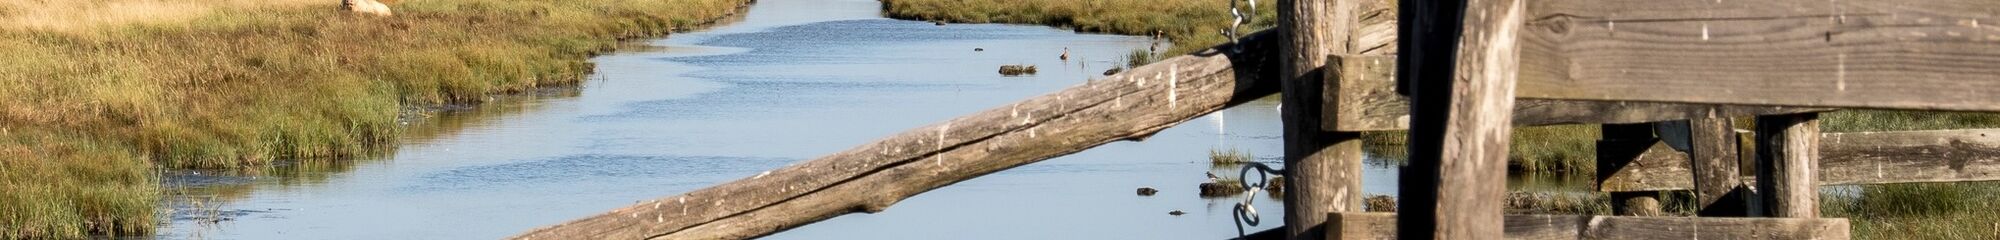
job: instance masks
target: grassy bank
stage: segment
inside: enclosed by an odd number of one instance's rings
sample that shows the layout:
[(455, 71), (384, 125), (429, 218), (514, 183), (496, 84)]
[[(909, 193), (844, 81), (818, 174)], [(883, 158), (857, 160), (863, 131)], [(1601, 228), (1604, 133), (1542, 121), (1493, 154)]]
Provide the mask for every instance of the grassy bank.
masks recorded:
[(143, 0), (54, 1), (0, 0), (0, 56), (0, 106), (0, 199), (0, 238), (47, 237), (72, 238), (94, 233), (139, 234), (152, 230), (157, 194), (154, 168), (256, 168), (276, 159), (321, 159), (357, 155), (386, 144), (397, 136), (401, 113), (432, 106), (479, 103), (493, 95), (578, 82), (591, 69), (586, 57), (612, 48), (619, 40), (695, 28), (733, 13), (747, 0), (573, 1), (431, 0), (394, 3), (395, 17), (370, 17), (335, 12), (336, 0), (233, 0), (182, 2)]
[[(1152, 35), (1159, 32), (1175, 44), (1165, 51), (1163, 56), (1174, 56), (1213, 46), (1228, 41), (1219, 31), (1228, 27), (1233, 18), (1228, 14), (1229, 2), (1208, 0), (1097, 0), (1089, 1), (1055, 0), (882, 0), (885, 14), (892, 18), (972, 23), (1010, 23), (1044, 25), (1070, 28), (1078, 31), (1136, 35)], [(1242, 28), (1245, 33), (1273, 26), (1275, 22), (1275, 0), (1257, 0), (1256, 16)]]

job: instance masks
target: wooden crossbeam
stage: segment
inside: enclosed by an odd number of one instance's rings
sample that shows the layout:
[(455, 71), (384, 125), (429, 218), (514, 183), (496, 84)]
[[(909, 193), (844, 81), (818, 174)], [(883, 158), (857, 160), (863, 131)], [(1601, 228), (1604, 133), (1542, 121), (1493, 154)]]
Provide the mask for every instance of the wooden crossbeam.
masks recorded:
[[(2000, 129), (1968, 129), (1961, 130), (1843, 133), (1823, 133), (1820, 142), (1817, 183), (1821, 185), (1841, 185), (1932, 182), (1989, 181), (2000, 180)], [(1659, 143), (1631, 164), (1621, 169), (1601, 169), (1601, 171), (1616, 171), (1599, 184), (1599, 191), (1614, 192), (1678, 190), (1690, 189), (1692, 185), (1687, 176), (1691, 173), (1686, 155)]]
[[(1332, 55), (1326, 68), (1334, 70), (1326, 79), (1322, 121), (1330, 123), (1322, 125), (1322, 130), (1350, 132), (1408, 130), (1409, 113), (1408, 98), (1394, 91), (1394, 56), (1376, 55)], [(1617, 101), (1522, 99), (1515, 104), (1512, 124), (1519, 126), (1534, 126), (1587, 123), (1644, 123), (1710, 117), (1741, 117), (1831, 111), (1827, 108), (1643, 102)]]
[(1277, 93), (1272, 55), (1276, 41), (1266, 31), (1243, 38), (1242, 52), (1231, 52), (1224, 46), (1172, 58), (1057, 92), (894, 135), (856, 148), (700, 190), (642, 202), (597, 215), (527, 232), (514, 239), (739, 239), (756, 237), (849, 213), (882, 211), (900, 200), (933, 189), (1013, 167), (1070, 154), (1113, 141), (1142, 139), (1156, 132), (1225, 107)]
[[(1846, 219), (1836, 218), (1738, 218), (1716, 217), (1650, 217), (1616, 216), (1542, 215), (1506, 215), (1503, 238), (1508, 239), (1849, 239), (1850, 227)], [(1398, 239), (1394, 232), (1397, 226), (1396, 213), (1331, 213), (1327, 224), (1330, 233), (1326, 239)], [(1494, 236), (1483, 236), (1476, 239), (1492, 239)]]
[(2000, 111), (2000, 30), (2000, 1), (1972, 0), (1852, 1), (1797, 0), (1723, 1), (1592, 0), (1533, 0), (1529, 5), (1530, 20), (1525, 23), (1519, 98), (1630, 101), (1974, 111)]

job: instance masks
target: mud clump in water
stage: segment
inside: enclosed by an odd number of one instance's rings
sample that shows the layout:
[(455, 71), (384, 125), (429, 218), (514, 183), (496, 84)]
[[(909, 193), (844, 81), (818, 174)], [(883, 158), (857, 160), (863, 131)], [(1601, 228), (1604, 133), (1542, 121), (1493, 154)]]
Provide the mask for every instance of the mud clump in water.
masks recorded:
[(1037, 73), (1037, 67), (1033, 65), (1002, 65), (999, 69), (999, 73), (1004, 76), (1008, 76), (1031, 75)]

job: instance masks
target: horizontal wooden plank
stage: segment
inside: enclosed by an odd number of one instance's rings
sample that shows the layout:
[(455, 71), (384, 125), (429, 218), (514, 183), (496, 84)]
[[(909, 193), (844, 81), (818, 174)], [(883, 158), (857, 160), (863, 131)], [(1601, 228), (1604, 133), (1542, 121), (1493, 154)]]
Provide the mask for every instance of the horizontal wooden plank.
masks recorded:
[[(1822, 185), (1842, 185), (1932, 182), (1993, 181), (2000, 180), (2000, 129), (1968, 129), (1960, 130), (1842, 133), (1826, 133), (1822, 135), (1818, 176), (1818, 183)], [(1686, 155), (1663, 146), (1656, 146), (1631, 165), (1618, 170), (1598, 186), (1600, 191), (1612, 192), (1682, 190), (1691, 188)]]
[(2000, 111), (2000, 31), (2000, 1), (1976, 0), (1842, 1), (1805, 0), (1719, 1), (1598, 0), (1538, 0), (1530, 3), (1530, 20), (1526, 25), (1519, 98), (1628, 101), (1976, 111)]
[(711, 187), (639, 203), (592, 216), (534, 230), (514, 237), (518, 239), (739, 239), (752, 238), (853, 212), (878, 212), (907, 197), (978, 176), (1077, 152), (1112, 141), (1142, 139), (1156, 132), (1225, 107), (1277, 93), (1272, 57), (1275, 41), (1269, 32), (1258, 32), (1243, 39), (1242, 52), (1225, 51), (1229, 45), (1164, 60), (1056, 92), (894, 135), (856, 148)]
[[(1332, 55), (1326, 68), (1339, 70), (1327, 83), (1325, 98), (1330, 104), (1323, 104), (1322, 121), (1333, 123), (1322, 125), (1323, 130), (1350, 132), (1408, 130), (1409, 110), (1407, 98), (1394, 92), (1394, 56), (1356, 55)], [(1584, 123), (1641, 123), (1709, 117), (1740, 117), (1828, 111), (1833, 109), (1817, 108), (1672, 103), (1641, 102), (1550, 100), (1525, 99), (1516, 102), (1513, 120), (1514, 125), (1532, 126)]]
[(2000, 180), (2000, 129), (1938, 131), (1839, 133), (1823, 135), (1819, 175), (1820, 183), (1826, 185), (1931, 182), (1983, 181)]
[[(1541, 215), (1505, 215), (1504, 239), (1795, 239), (1850, 239), (1849, 220), (1838, 218), (1803, 219), (1799, 218), (1735, 218), (1713, 217), (1651, 217), (1617, 216)], [(1331, 213), (1328, 221), (1329, 239), (1395, 239), (1396, 213)]]

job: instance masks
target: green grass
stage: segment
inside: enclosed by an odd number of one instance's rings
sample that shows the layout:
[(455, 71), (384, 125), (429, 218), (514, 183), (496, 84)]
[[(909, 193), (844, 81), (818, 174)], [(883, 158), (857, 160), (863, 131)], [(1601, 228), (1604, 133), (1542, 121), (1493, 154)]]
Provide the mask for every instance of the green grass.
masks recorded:
[[(278, 159), (333, 159), (380, 151), (398, 136), (398, 113), (430, 106), (479, 103), (495, 95), (577, 83), (592, 69), (586, 58), (613, 48), (622, 39), (661, 35), (671, 31), (692, 29), (734, 13), (746, 0), (671, 0), (649, 1), (601, 0), (554, 1), (430, 0), (394, 4), (395, 17), (367, 17), (332, 11), (335, 1), (294, 7), (235, 6), (259, 1), (218, 2), (200, 13), (166, 19), (56, 27), (0, 26), (0, 69), (0, 155), (6, 163), (0, 166), (0, 238), (75, 238), (90, 234), (145, 234), (155, 225), (152, 213), (159, 196), (153, 168), (261, 168)], [(41, 1), (0, 0), (0, 8), (33, 7)], [(89, 6), (49, 11), (98, 11)], [(15, 10), (0, 9), (1, 18)]]
[[(1228, 13), (1228, 1), (1198, 0), (1096, 0), (1090, 1), (1052, 0), (883, 0), (886, 16), (903, 19), (973, 23), (1011, 23), (1055, 26), (1071, 28), (1078, 31), (1136, 35), (1152, 35), (1159, 32), (1175, 44), (1162, 56), (1175, 56), (1214, 46), (1229, 40), (1219, 32), (1228, 26), (1233, 19)], [(1275, 0), (1258, 0), (1255, 17), (1241, 29), (1246, 33), (1273, 26), (1275, 22)]]
[(2000, 198), (2000, 184), (1988, 182), (1972, 182), (1968, 183), (1928, 183), (1867, 185), (1859, 187), (1861, 194), (1851, 196), (1822, 194), (1821, 207), (1822, 217), (1849, 218), (1855, 239), (2000, 239), (2000, 204), (1995, 204), (1991, 200)]
[(1126, 68), (1135, 68), (1158, 61), (1157, 57), (1152, 52), (1145, 50), (1135, 49), (1127, 53), (1126, 60)]

